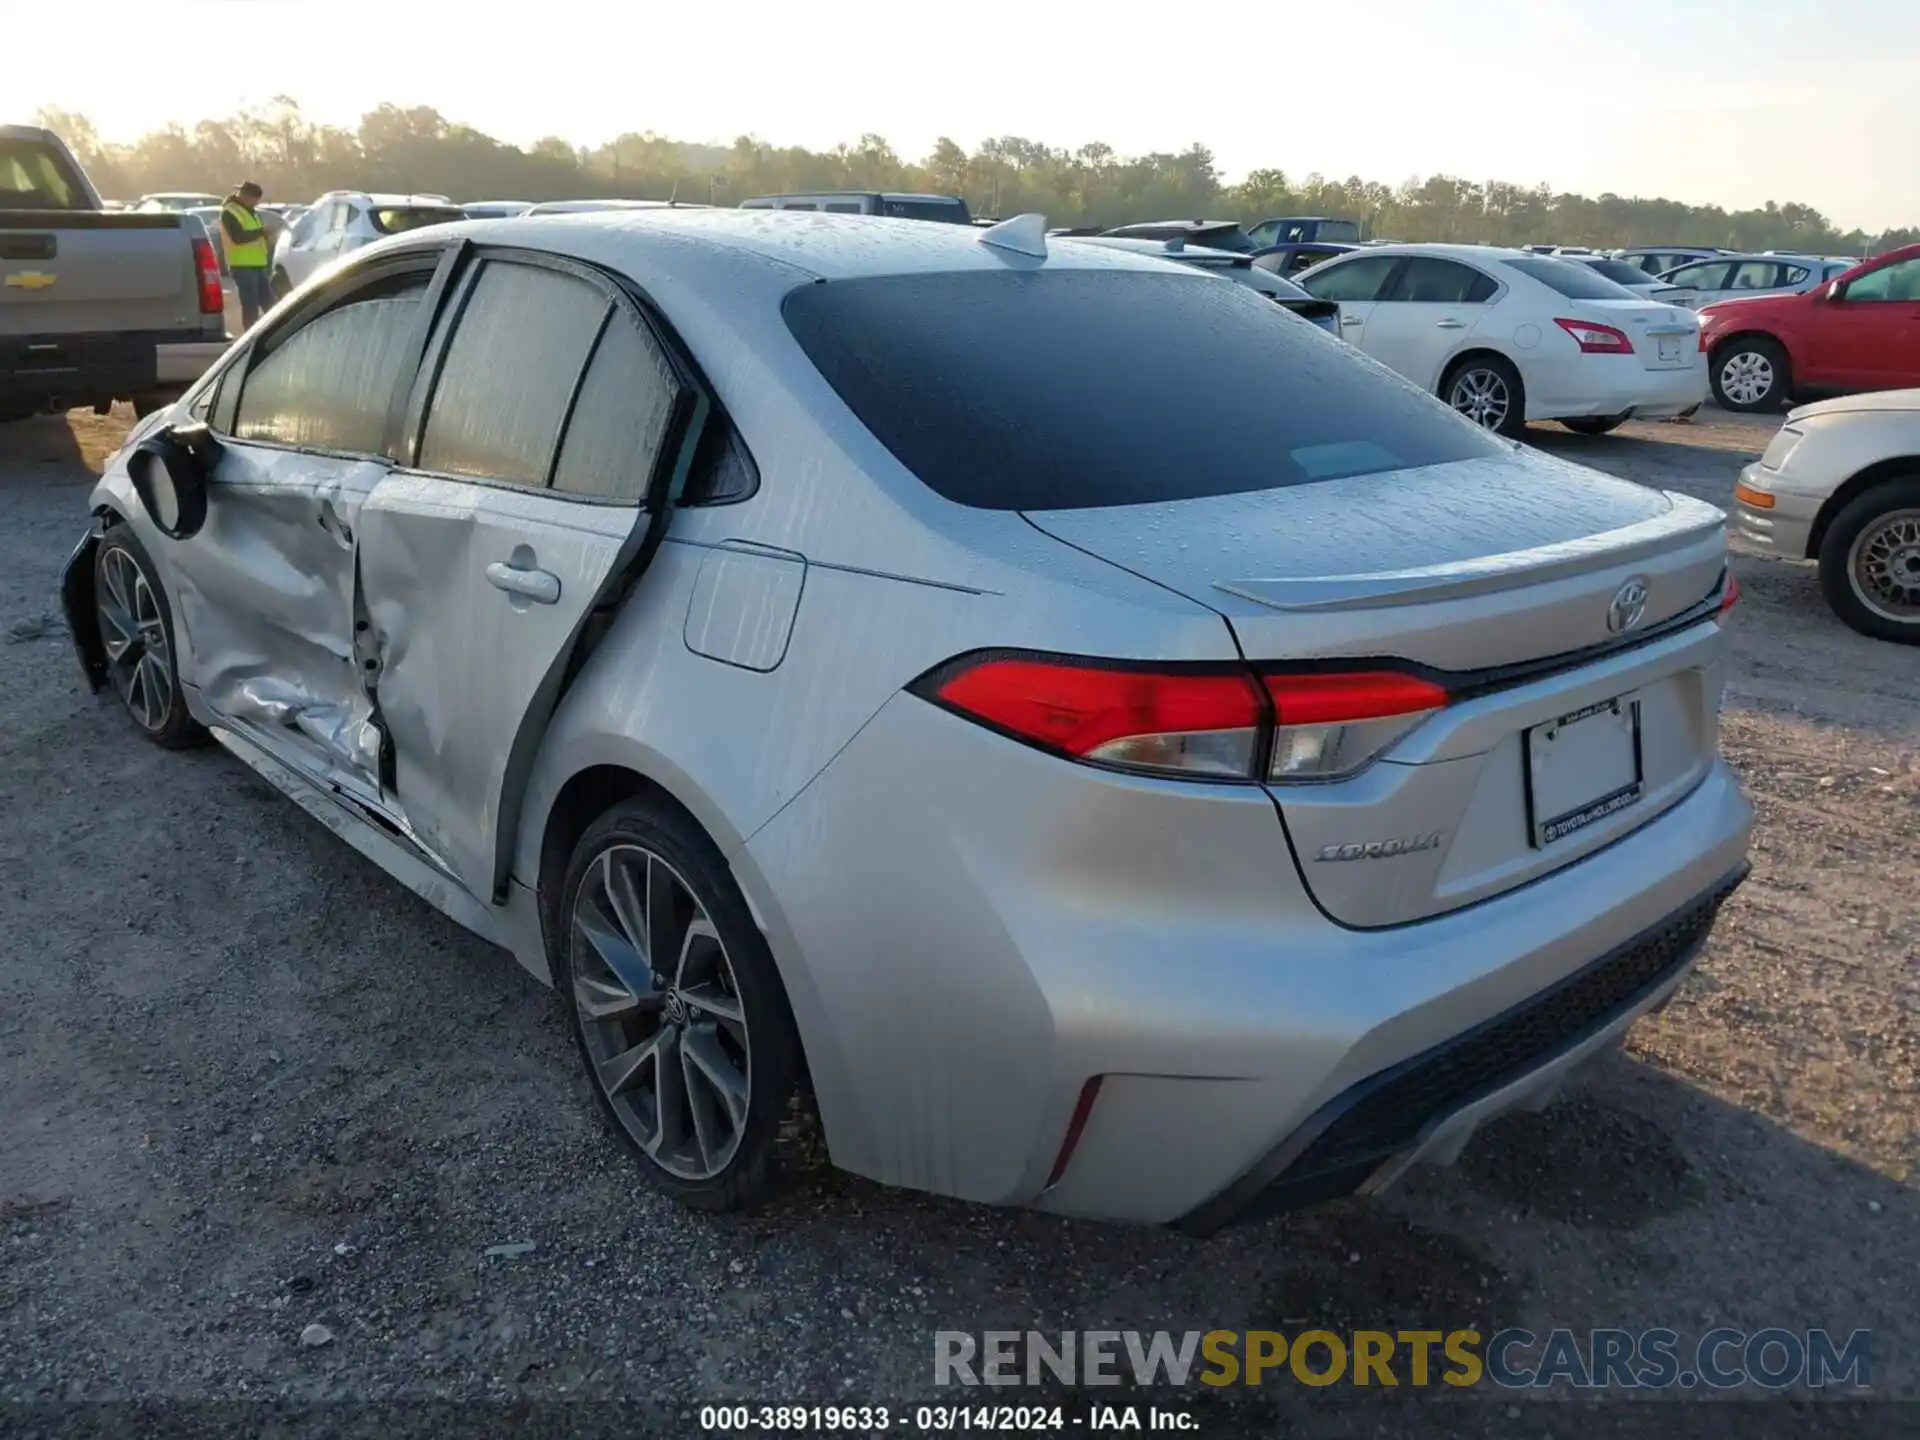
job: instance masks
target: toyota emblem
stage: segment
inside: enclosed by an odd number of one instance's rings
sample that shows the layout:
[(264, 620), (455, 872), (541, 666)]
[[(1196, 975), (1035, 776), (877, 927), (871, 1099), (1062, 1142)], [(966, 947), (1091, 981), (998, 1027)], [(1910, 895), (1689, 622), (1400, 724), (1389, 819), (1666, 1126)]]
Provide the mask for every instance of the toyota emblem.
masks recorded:
[(1623, 634), (1637, 627), (1644, 618), (1648, 597), (1648, 586), (1644, 577), (1633, 577), (1624, 583), (1614, 595), (1607, 612), (1608, 629), (1615, 634)]

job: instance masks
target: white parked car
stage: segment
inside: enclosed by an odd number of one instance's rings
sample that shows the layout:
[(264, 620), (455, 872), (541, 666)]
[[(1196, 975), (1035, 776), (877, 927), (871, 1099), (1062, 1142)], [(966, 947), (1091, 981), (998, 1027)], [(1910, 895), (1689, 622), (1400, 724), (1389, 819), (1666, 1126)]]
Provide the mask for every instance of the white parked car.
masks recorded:
[(1655, 277), (1686, 264), (1710, 259), (1728, 252), (1716, 248), (1667, 245), (1622, 248), (1611, 252), (1611, 258), (1625, 262)]
[(1793, 293), (1814, 290), (1858, 262), (1830, 260), (1820, 257), (1767, 254), (1727, 254), (1683, 265), (1659, 277), (1675, 290), (1663, 298), (1695, 310), (1718, 301), (1765, 293)]
[(1920, 646), (1920, 388), (1839, 397), (1792, 410), (1760, 460), (1745, 468), (1734, 490), (1736, 534), (1752, 547), (1786, 559), (1818, 561), (1821, 590), (1837, 615), (1860, 634)]
[(1630, 417), (1665, 418), (1692, 412), (1708, 395), (1708, 376), (1695, 315), (1644, 299), (1576, 261), (1493, 247), (1436, 244), (1383, 246), (1339, 257), (1295, 277), (1310, 294), (1340, 303), (1342, 337), (1484, 427), (1517, 438), (1528, 420), (1556, 420), (1580, 434), (1605, 434)]
[(440, 196), (331, 192), (318, 198), (300, 220), (283, 231), (274, 248), (272, 283), (277, 296), (287, 294), (336, 260), (386, 236), (440, 224), (466, 220), (465, 211)]

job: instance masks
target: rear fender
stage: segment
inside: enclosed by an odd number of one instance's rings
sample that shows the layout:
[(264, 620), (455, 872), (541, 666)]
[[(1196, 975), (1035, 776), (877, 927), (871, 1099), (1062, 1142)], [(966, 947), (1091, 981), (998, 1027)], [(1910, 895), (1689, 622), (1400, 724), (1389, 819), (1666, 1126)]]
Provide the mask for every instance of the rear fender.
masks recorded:
[(99, 629), (95, 593), (95, 560), (104, 526), (104, 517), (96, 517), (94, 524), (82, 538), (70, 556), (63, 571), (61, 585), (61, 599), (70, 634), (89, 690), (96, 693), (104, 687), (108, 679), (107, 659)]

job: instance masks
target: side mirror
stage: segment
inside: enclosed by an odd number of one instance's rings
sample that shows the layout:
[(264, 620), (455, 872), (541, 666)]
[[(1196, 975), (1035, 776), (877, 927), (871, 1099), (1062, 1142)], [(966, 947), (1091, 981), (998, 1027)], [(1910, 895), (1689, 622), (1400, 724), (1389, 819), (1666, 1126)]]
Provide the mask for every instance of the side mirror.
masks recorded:
[(219, 443), (205, 424), (196, 422), (169, 426), (140, 442), (129, 462), (129, 474), (140, 501), (160, 531), (175, 541), (190, 538), (204, 526), (208, 501), (208, 477), (220, 451)]
[(1822, 301), (1829, 303), (1841, 301), (1844, 297), (1847, 285), (1843, 281), (1835, 280), (1830, 282), (1818, 293)]

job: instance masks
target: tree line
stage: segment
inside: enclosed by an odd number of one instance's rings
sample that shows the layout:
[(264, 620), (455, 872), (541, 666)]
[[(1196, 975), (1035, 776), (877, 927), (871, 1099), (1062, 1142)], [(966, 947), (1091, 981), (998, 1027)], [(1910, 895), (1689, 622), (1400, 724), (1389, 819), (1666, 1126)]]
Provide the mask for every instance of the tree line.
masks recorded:
[(351, 129), (312, 122), (289, 97), (260, 109), (151, 132), (130, 143), (108, 143), (83, 114), (43, 110), (39, 122), (64, 136), (105, 196), (126, 200), (164, 189), (225, 192), (245, 177), (259, 181), (272, 199), (303, 201), (331, 189), (431, 192), (461, 200), (623, 197), (731, 204), (758, 194), (833, 189), (910, 190), (962, 195), (977, 214), (999, 216), (1038, 211), (1054, 225), (1106, 225), (1174, 217), (1234, 218), (1247, 222), (1281, 214), (1325, 215), (1358, 220), (1371, 238), (1511, 244), (1544, 242), (1605, 247), (1660, 243), (1866, 255), (1920, 239), (1920, 226), (1882, 232), (1844, 231), (1811, 205), (1772, 202), (1747, 211), (1612, 194), (1591, 197), (1527, 185), (1435, 175), (1398, 184), (1260, 168), (1229, 186), (1206, 146), (1128, 156), (1096, 142), (1068, 150), (1013, 136), (987, 139), (971, 151), (943, 136), (922, 160), (905, 160), (877, 133), (821, 152), (741, 136), (728, 146), (687, 143), (649, 132), (627, 134), (590, 149), (553, 136), (522, 149), (424, 107), (378, 106)]

